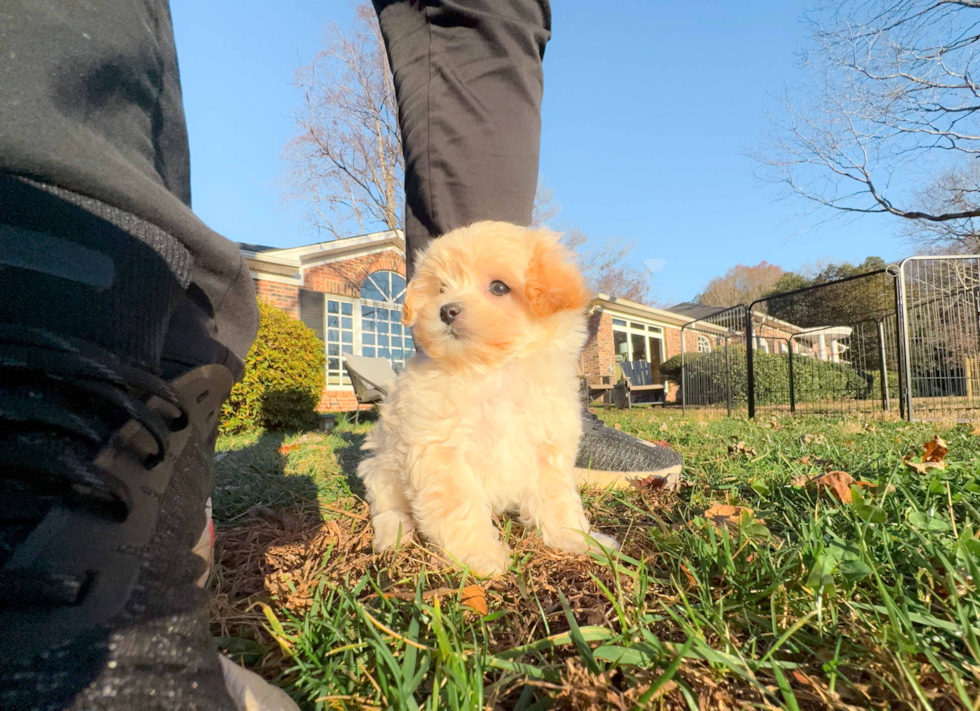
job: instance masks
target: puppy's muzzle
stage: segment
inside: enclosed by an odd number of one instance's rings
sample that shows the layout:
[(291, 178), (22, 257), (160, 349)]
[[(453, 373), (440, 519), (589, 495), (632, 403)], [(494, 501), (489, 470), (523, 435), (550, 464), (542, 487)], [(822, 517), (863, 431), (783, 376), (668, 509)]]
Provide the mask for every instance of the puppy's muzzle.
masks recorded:
[(442, 306), (440, 309), (440, 319), (447, 325), (452, 325), (462, 310), (462, 305), (457, 302), (452, 302)]

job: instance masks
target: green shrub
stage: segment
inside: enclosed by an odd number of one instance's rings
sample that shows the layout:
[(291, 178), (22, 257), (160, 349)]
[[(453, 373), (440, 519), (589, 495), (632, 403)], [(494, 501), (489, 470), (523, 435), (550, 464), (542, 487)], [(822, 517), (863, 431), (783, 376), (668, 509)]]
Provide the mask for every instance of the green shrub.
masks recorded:
[[(811, 357), (794, 355), (793, 362), (795, 399), (796, 403), (843, 399), (866, 399), (880, 396), (879, 372), (861, 372), (849, 365), (824, 361)], [(724, 348), (718, 348), (709, 353), (689, 353), (685, 355), (689, 382), (688, 403), (702, 405), (719, 404), (725, 402), (730, 377), (733, 404), (747, 403), (746, 349), (743, 345), (730, 346), (727, 361), (730, 373), (726, 371), (726, 354)], [(780, 405), (789, 403), (789, 363), (787, 354), (771, 354), (756, 350), (754, 356), (756, 402), (761, 405)], [(681, 384), (681, 355), (669, 359), (660, 366), (661, 373), (673, 382)]]
[(245, 360), (245, 374), (243, 380), (235, 385), (222, 409), (219, 431), (223, 434), (239, 433), (256, 429), (298, 429), (313, 425), (316, 410), (325, 382), (325, 362), (324, 345), (310, 328), (276, 307), (259, 302), (260, 326), (255, 342)]

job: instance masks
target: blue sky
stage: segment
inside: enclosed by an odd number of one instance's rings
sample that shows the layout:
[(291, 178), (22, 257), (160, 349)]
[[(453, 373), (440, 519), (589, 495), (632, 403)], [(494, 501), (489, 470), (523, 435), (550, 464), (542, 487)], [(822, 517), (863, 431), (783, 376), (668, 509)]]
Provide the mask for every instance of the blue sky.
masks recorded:
[[(652, 283), (663, 303), (691, 299), (709, 279), (736, 264), (766, 260), (789, 269), (822, 259), (861, 261), (870, 254), (893, 260), (910, 251), (897, 234), (899, 226), (881, 215), (806, 230), (817, 219), (798, 217), (810, 209), (805, 203), (780, 201), (774, 189), (759, 184), (744, 152), (756, 145), (766, 127), (764, 112), (772, 94), (797, 78), (796, 52), (807, 38), (799, 19), (804, 4), (791, 0), (673, 2), (669, 0), (620, 0), (604, 3), (580, 0), (553, 0), (553, 38), (546, 50), (541, 175), (564, 208), (556, 223), (583, 230), (598, 242), (616, 236), (636, 241), (635, 263), (658, 257), (667, 263)], [(354, 5), (350, 0), (274, 2), (253, 0), (171, 0), (191, 145), (193, 208), (210, 226), (234, 240), (289, 247), (315, 240), (280, 197), (281, 149), (294, 130), (290, 114), (301, 98), (291, 84), (294, 68), (308, 62), (319, 48), (327, 22), (351, 23)]]

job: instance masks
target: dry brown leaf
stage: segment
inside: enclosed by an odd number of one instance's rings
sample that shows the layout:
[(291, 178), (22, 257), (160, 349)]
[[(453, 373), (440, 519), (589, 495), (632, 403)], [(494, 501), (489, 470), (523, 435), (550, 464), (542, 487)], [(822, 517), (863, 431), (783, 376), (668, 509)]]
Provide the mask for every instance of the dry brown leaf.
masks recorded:
[(738, 441), (737, 443), (729, 446), (728, 451), (729, 454), (735, 456), (743, 455), (749, 458), (756, 456), (756, 451), (751, 447), (746, 445), (745, 441)]
[(975, 436), (980, 434), (980, 424), (977, 424), (972, 431), (971, 434)]
[(849, 473), (841, 471), (831, 471), (813, 480), (817, 487), (826, 489), (839, 500), (850, 505), (852, 501), (851, 486), (868, 487), (873, 486), (870, 482), (860, 481), (856, 481)]
[[(715, 503), (704, 512), (703, 516), (717, 526), (727, 525), (732, 524), (736, 525), (741, 521), (743, 514), (747, 513), (752, 516), (753, 512), (751, 508), (746, 507)], [(757, 519), (761, 524), (764, 521)]]
[(857, 443), (853, 440), (848, 440), (844, 442), (843, 441), (843, 445), (848, 448), (851, 449), (855, 448), (856, 444)]
[(936, 435), (929, 442), (925, 443), (924, 448), (923, 462), (942, 462), (949, 451), (947, 444), (943, 439)]
[(680, 568), (681, 570), (687, 578), (690, 585), (695, 588), (699, 587), (698, 583), (696, 579), (685, 564), (681, 563)]
[(821, 444), (825, 443), (825, 436), (822, 432), (817, 434), (804, 434), (801, 438), (801, 443), (804, 445), (817, 444)]
[(797, 487), (804, 487), (810, 482), (810, 478), (804, 474), (798, 474), (792, 477), (791, 482), (792, 486)]
[(484, 588), (479, 585), (472, 585), (463, 588), (461, 591), (461, 604), (471, 609), (481, 616), (488, 615), (488, 610)]
[(659, 428), (661, 432), (667, 432), (669, 428), (666, 422), (661, 424)]
[(617, 430), (621, 430), (621, 424), (619, 423), (614, 423), (613, 426), (613, 428)]
[(921, 462), (913, 460), (913, 455), (908, 455), (901, 460), (906, 466), (920, 474), (925, 474), (928, 469), (945, 469), (946, 464), (944, 461), (932, 462)]
[(635, 488), (646, 491), (671, 490), (677, 489), (685, 485), (682, 479), (680, 472), (673, 472), (666, 476), (656, 475), (651, 475), (643, 479), (630, 479), (629, 482)]
[(770, 419), (770, 428), (774, 430), (779, 430), (783, 429), (783, 426), (775, 416)]

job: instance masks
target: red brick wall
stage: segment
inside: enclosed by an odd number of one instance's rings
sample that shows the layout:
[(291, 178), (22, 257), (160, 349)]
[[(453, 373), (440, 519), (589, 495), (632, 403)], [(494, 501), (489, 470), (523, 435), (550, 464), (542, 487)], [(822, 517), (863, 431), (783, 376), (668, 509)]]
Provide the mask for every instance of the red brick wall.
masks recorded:
[(380, 270), (394, 271), (404, 276), (406, 272), (405, 260), (396, 250), (391, 249), (382, 252), (340, 261), (311, 268), (304, 272), (304, 287), (308, 289), (355, 298), (359, 296), (361, 285), (368, 274)]
[(280, 283), (256, 279), (255, 284), (258, 298), (284, 310), (294, 318), (299, 318), (298, 294), (298, 287)]
[[(598, 312), (590, 318), (590, 330), (593, 334), (584, 346), (580, 359), (580, 364), (583, 374), (587, 377), (590, 384), (598, 384), (602, 382), (601, 377), (613, 375), (615, 363), (615, 358), (611, 317), (608, 313)], [(596, 318), (599, 324), (594, 323)]]
[[(352, 411), (358, 408), (357, 400), (353, 391), (336, 390), (332, 390), (325, 388), (322, 394), (317, 409), (320, 412), (337, 412)], [(359, 409), (366, 410), (371, 409), (372, 405), (362, 405)]]

